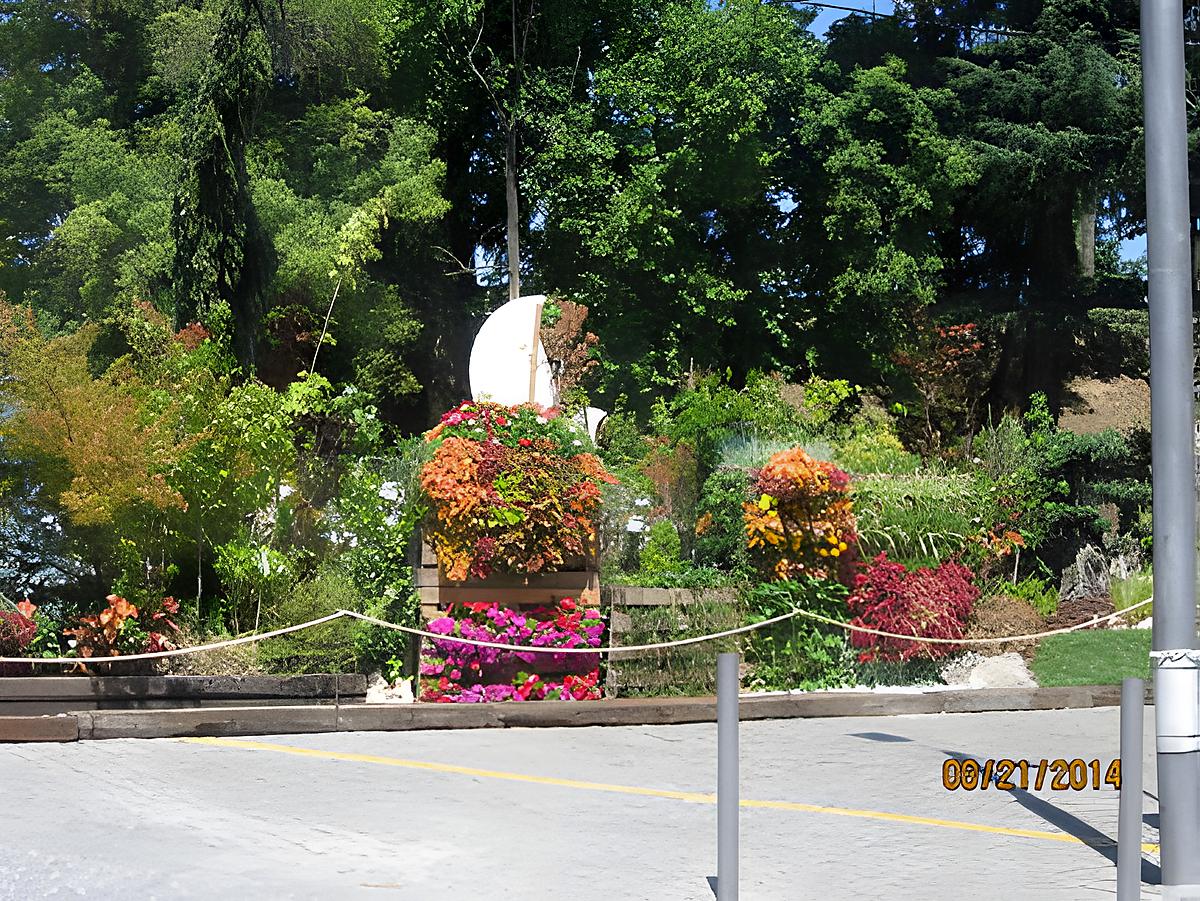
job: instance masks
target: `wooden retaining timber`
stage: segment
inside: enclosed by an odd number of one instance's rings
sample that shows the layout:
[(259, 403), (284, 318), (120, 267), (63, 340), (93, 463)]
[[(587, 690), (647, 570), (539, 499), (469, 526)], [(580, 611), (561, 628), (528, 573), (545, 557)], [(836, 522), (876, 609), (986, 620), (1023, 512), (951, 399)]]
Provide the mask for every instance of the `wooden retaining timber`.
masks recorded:
[(297, 676), (47, 676), (0, 678), (0, 717), (19, 716), (34, 717), (86, 710), (143, 709), (164, 709), (265, 706), (305, 704), (324, 705), (363, 703), (367, 688), (366, 678), (358, 674), (316, 674)]
[[(605, 585), (602, 592), (603, 609), (608, 613), (608, 642), (614, 650), (628, 644), (652, 643), (671, 640), (684, 628), (688, 634), (709, 634), (741, 625), (737, 590), (732, 588), (687, 589)], [(628, 655), (617, 651), (609, 655), (605, 681), (606, 697), (615, 698), (632, 690), (658, 694), (684, 689), (695, 694), (715, 692), (715, 654), (720, 650), (733, 650), (734, 638), (720, 641)]]
[(581, 560), (571, 569), (529, 574), (492, 574), (486, 579), (469, 579), (464, 582), (454, 582), (446, 578), (439, 567), (433, 550), (422, 542), (420, 560), (414, 572), (423, 618), (427, 621), (456, 603), (498, 603), (507, 607), (520, 609), (543, 605), (550, 606), (565, 598), (573, 598), (583, 606), (599, 607), (600, 599), (599, 575), (594, 560)]

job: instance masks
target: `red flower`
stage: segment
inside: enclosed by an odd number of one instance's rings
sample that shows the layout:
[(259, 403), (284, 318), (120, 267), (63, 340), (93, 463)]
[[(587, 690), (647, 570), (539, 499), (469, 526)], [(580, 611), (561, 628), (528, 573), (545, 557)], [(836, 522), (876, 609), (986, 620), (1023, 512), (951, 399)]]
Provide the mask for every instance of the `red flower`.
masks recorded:
[(520, 446), (525, 447), (529, 447), (532, 445), (532, 441), (528, 438), (520, 438), (518, 442)]
[(565, 598), (560, 601), (559, 605), (563, 610), (572, 611), (576, 609), (576, 602), (570, 598)]

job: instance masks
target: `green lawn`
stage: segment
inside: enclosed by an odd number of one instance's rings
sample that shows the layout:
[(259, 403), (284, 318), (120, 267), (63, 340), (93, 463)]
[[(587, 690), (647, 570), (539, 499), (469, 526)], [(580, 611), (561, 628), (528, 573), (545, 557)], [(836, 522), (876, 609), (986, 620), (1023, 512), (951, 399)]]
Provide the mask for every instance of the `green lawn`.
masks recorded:
[(1031, 665), (1032, 673), (1041, 686), (1093, 685), (1116, 684), (1126, 677), (1139, 677), (1149, 680), (1149, 654), (1151, 647), (1151, 633), (1149, 629), (1125, 629), (1121, 630), (1090, 630), (1047, 637), (1040, 644)]

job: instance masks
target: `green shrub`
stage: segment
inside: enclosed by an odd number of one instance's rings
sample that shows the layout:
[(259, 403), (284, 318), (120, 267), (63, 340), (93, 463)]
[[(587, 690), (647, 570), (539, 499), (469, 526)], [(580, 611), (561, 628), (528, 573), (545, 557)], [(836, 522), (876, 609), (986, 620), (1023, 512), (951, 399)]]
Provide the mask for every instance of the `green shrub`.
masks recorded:
[(781, 382), (776, 378), (752, 371), (742, 390), (731, 387), (720, 376), (712, 375), (698, 379), (693, 387), (682, 389), (670, 402), (660, 399), (653, 407), (650, 426), (656, 434), (668, 437), (674, 442), (687, 442), (694, 446), (702, 479), (720, 464), (720, 444), (732, 436), (756, 435), (763, 441), (778, 440), (793, 443), (811, 434), (798, 410), (783, 399)]
[[(262, 642), (259, 650), (258, 663), (269, 672), (283, 674), (355, 672), (359, 667), (360, 657), (356, 637), (359, 630), (355, 622), (343, 618), (326, 624)], [(298, 583), (290, 593), (275, 603), (267, 612), (266, 626), (271, 629), (294, 625), (323, 617), (339, 609), (361, 611), (364, 607), (363, 598), (348, 574), (333, 563), (320, 567), (311, 580)]]
[[(745, 656), (750, 673), (749, 686), (761, 690), (827, 689), (853, 684), (855, 680), (854, 656), (843, 630), (798, 616), (747, 634)], [(806, 579), (756, 584), (743, 594), (747, 623), (762, 622), (799, 607), (842, 622), (847, 621), (846, 588), (833, 580)]]
[(1047, 580), (1034, 576), (1029, 576), (1014, 585), (1005, 585), (997, 592), (1024, 600), (1042, 617), (1051, 617), (1057, 610), (1059, 599), (1057, 588)]
[(885, 431), (857, 433), (840, 444), (834, 456), (834, 462), (852, 474), (890, 473), (895, 474), (909, 474), (917, 472), (921, 465), (920, 457), (907, 451), (896, 435)]
[(255, 544), (244, 534), (238, 538), (215, 548), (214, 568), (224, 590), (227, 603), (226, 617), (235, 632), (257, 629), (262, 620), (262, 611), (271, 606), (291, 589), (295, 580), (294, 568), (288, 557), (273, 548)]
[(845, 419), (845, 413), (853, 406), (850, 402), (860, 389), (843, 379), (827, 379), (814, 375), (804, 382), (803, 389), (803, 412), (805, 424), (815, 430), (822, 431), (829, 427), (832, 422), (839, 419)]
[(694, 550), (696, 564), (713, 567), (731, 572), (748, 572), (750, 567), (746, 546), (746, 536), (742, 505), (749, 497), (750, 482), (748, 470), (742, 468), (722, 467), (714, 472), (704, 483), (699, 503)]
[(678, 569), (654, 572), (609, 570), (603, 577), (605, 584), (653, 588), (701, 589), (726, 587), (737, 583), (736, 575), (711, 567), (694, 566), (685, 562), (681, 562)]
[(664, 573), (678, 571), (682, 566), (680, 537), (674, 524), (666, 519), (657, 521), (651, 525), (646, 542), (640, 554), (640, 571), (649, 576), (653, 576)]

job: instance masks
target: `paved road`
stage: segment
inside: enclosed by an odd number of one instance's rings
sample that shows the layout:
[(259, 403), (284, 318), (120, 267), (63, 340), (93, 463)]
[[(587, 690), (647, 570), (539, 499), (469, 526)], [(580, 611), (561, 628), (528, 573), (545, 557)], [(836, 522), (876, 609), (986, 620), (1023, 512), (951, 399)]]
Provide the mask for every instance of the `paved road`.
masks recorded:
[[(338, 734), (211, 741), (133, 740), (57, 745), (0, 745), (0, 899), (72, 898), (107, 899), (564, 899), (571, 901), (709, 899), (715, 857), (714, 726)], [(1069, 901), (1113, 896), (1117, 792), (947, 792), (940, 775), (948, 753), (984, 758), (1113, 758), (1117, 752), (1117, 709), (778, 721), (743, 724), (742, 799), (779, 804), (746, 806), (742, 812), (742, 899), (1043, 899)], [(1153, 756), (1147, 753), (1145, 842), (1156, 843)], [(1147, 750), (1152, 749), (1152, 716), (1147, 716)]]

